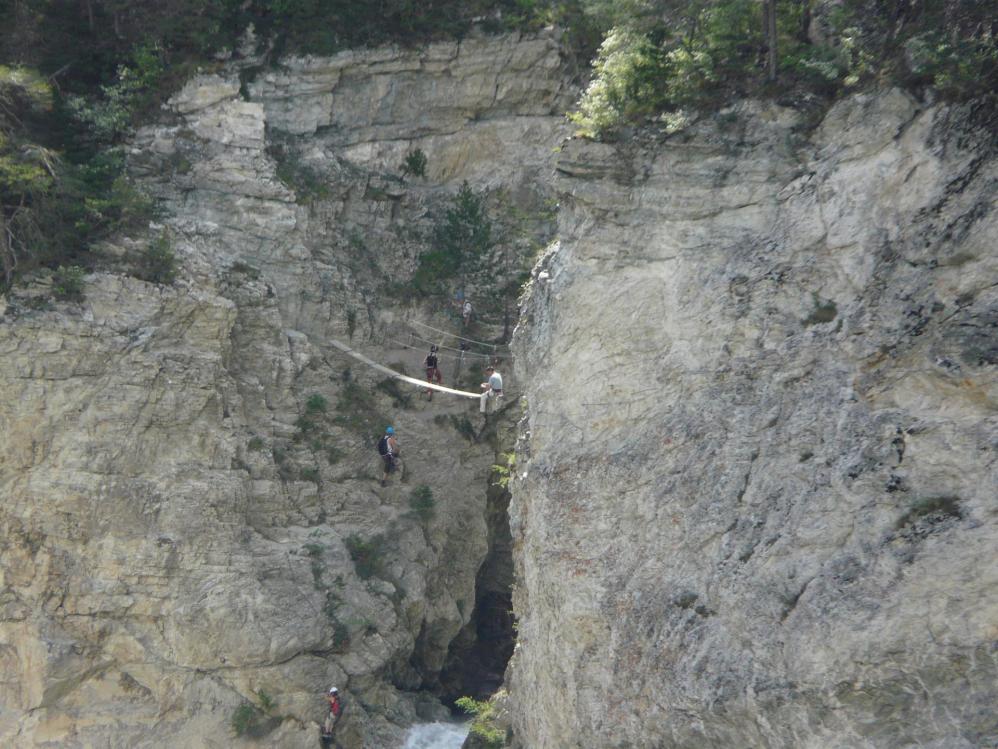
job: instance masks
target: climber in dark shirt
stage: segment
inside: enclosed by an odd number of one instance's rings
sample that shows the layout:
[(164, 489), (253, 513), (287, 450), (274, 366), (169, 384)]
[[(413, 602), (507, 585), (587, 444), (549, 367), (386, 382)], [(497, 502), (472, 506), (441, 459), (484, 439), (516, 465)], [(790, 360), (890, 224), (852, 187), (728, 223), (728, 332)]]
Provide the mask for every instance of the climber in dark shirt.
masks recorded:
[[(431, 383), (436, 380), (437, 384), (442, 384), (442, 376), (438, 364), (438, 345), (431, 345), (429, 354), (425, 358), (424, 363), (427, 381)], [(428, 400), (432, 400), (433, 394), (433, 390), (428, 387), (427, 392), (429, 397)]]
[(383, 462), (383, 475), (381, 481), (381, 486), (386, 486), (389, 474), (395, 471), (398, 466), (399, 456), (400, 451), (394, 428), (391, 426), (387, 426), (385, 432), (378, 441), (377, 446), (379, 454)]

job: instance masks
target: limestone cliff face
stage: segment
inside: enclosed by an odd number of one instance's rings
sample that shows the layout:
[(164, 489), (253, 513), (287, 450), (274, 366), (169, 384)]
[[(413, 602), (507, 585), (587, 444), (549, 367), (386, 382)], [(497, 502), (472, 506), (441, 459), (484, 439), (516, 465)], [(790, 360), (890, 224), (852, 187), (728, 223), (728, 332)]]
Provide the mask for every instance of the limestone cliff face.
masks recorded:
[[(475, 188), (504, 188), (528, 202), (542, 196), (554, 146), (564, 137), (561, 113), (567, 105), (557, 44), (546, 36), (433, 45), (424, 51), (375, 50), (324, 60), (291, 60), (253, 75), (236, 65), (194, 79), (170, 101), (162, 123), (141, 130), (132, 146), (132, 168), (165, 209), (162, 227), (179, 258), (180, 279), (163, 287), (106, 271), (89, 275), (82, 305), (31, 303), (43, 284), (19, 290), (0, 302), (0, 746), (230, 746), (255, 739), (234, 739), (228, 723), (243, 701), (269, 708), (255, 718), (260, 746), (316, 746), (324, 691), (334, 683), (345, 693), (347, 710), (337, 737), (343, 747), (392, 747), (418, 712), (435, 713), (410, 691), (432, 683), (446, 660), (448, 645), (472, 615), (475, 573), (486, 552), (486, 484), (492, 449), (465, 439), (448, 421), (478, 404), (398, 398), (374, 388), (380, 378), (329, 347), (329, 338), (348, 340), (377, 359), (417, 372), (422, 352), (394, 346), (390, 333), (416, 309), (383, 293), (387, 283), (408, 278), (432, 209), (467, 179)], [(401, 434), (407, 481), (381, 490), (373, 440), (387, 422)], [(416, 147), (428, 156), (425, 179), (401, 178), (400, 163)], [(425, 483), (436, 501), (429, 519), (410, 511), (409, 491)], [(129, 255), (142, 237), (108, 246), (107, 253)]]
[(998, 504), (998, 270), (994, 118), (983, 107), (922, 106), (897, 90), (851, 97), (835, 106), (816, 129), (805, 129), (793, 111), (745, 104), (655, 143), (569, 143), (560, 158), (560, 242), (537, 268), (516, 343), (518, 372), (529, 401), (510, 513), (518, 575), (519, 640), (508, 680), (518, 740), (529, 749), (636, 747), (782, 747), (800, 749), (993, 746), (998, 740)]

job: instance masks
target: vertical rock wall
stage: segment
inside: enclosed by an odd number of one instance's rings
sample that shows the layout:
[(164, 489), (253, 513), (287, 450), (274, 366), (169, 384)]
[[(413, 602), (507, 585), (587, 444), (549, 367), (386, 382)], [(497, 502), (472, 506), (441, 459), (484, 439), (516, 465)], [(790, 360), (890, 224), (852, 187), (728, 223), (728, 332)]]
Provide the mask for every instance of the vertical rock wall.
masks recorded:
[[(289, 60), (251, 75), (248, 60), (194, 79), (170, 101), (161, 123), (139, 131), (132, 147), (131, 166), (165, 211), (162, 226), (179, 259), (180, 280), (165, 288), (110, 271), (88, 275), (82, 305), (41, 302), (45, 284), (19, 290), (0, 303), (0, 718), (0, 746), (208, 746), (316, 746), (324, 690), (336, 683), (348, 705), (338, 736), (341, 746), (383, 748), (398, 744), (403, 727), (434, 707), (411, 693), (442, 668), (450, 642), (472, 615), (475, 574), (486, 552), (485, 490), (492, 448), (470, 442), (449, 424), (477, 403), (397, 398), (375, 388), (381, 378), (335, 352), (328, 339), (348, 340), (377, 360), (417, 372), (422, 353), (386, 344), (381, 335), (417, 310), (384, 291), (411, 272), (432, 212), (467, 179), (475, 189), (505, 188), (527, 203), (544, 195), (540, 177), (564, 134), (561, 113), (567, 105), (557, 44), (547, 36), (471, 40), (414, 51), (374, 50), (323, 60)], [(373, 440), (387, 422), (397, 426), (407, 466), (406, 482), (381, 489)], [(268, 710), (254, 715), (256, 737), (234, 739), (229, 722), (244, 701)], [(423, 483), (434, 491), (433, 517), (421, 518), (409, 507), (409, 490)], [(429, 157), (426, 178), (402, 178), (401, 159), (416, 147)], [(136, 237), (106, 247), (108, 255), (133, 255), (149, 238)], [(295, 161), (282, 163), (273, 145), (282, 144)]]
[(560, 157), (561, 241), (538, 266), (517, 338), (517, 369), (529, 401), (511, 512), (518, 585), (518, 644), (508, 681), (519, 745), (533, 749), (636, 747), (965, 748), (998, 743), (998, 503), (998, 272), (994, 112), (983, 105), (924, 106), (895, 90), (843, 100), (812, 130), (789, 110), (746, 103), (667, 138), (610, 145), (571, 141)]

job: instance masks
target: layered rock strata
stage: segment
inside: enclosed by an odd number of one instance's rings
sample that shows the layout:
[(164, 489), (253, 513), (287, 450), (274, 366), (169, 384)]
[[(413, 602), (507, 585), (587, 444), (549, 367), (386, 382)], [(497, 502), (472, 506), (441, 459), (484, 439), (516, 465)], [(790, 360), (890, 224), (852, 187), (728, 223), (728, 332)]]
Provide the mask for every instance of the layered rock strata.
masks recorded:
[(529, 400), (510, 512), (517, 569), (518, 644), (509, 679), (517, 740), (529, 749), (637, 747), (936, 748), (969, 749), (998, 743), (998, 511), (998, 285), (995, 116), (984, 104), (929, 106), (893, 90), (853, 96), (833, 107), (813, 129), (795, 111), (767, 105), (742, 104), (673, 135), (615, 144), (568, 143), (560, 158), (560, 242), (538, 266), (517, 339), (517, 371)]
[[(399, 744), (403, 726), (442, 709), (412, 692), (437, 676), (453, 639), (472, 615), (476, 571), (486, 553), (486, 485), (493, 450), (453, 429), (476, 403), (435, 400), (432, 407), (406, 391), (399, 393), (328, 345), (331, 337), (349, 341), (373, 358), (418, 373), (422, 352), (393, 343), (389, 333), (414, 312), (408, 300), (384, 296), (389, 283), (409, 278), (432, 212), (467, 179), (475, 189), (505, 189), (526, 204), (544, 194), (539, 178), (561, 138), (566, 95), (556, 41), (544, 35), (433, 45), (423, 51), (375, 50), (324, 60), (291, 60), (251, 76), (249, 60), (195, 78), (169, 101), (163, 122), (136, 134), (131, 167), (165, 212), (158, 228), (178, 256), (179, 280), (167, 287), (104, 271), (87, 276), (83, 304), (43, 302), (44, 283), (18, 291), (0, 303), (0, 495), (0, 744), (7, 746), (230, 746), (243, 742), (285, 747), (316, 746), (324, 690), (338, 684), (348, 705), (337, 737), (342, 747), (388, 747)], [(387, 422), (396, 425), (406, 461), (405, 482), (381, 489), (373, 440)], [(417, 147), (427, 156), (427, 176), (404, 178), (400, 162)], [(431, 488), (434, 506), (413, 512), (409, 491), (420, 484)], [(127, 260), (144, 246), (134, 237), (105, 248)], [(235, 739), (231, 723), (243, 703), (244, 735)]]

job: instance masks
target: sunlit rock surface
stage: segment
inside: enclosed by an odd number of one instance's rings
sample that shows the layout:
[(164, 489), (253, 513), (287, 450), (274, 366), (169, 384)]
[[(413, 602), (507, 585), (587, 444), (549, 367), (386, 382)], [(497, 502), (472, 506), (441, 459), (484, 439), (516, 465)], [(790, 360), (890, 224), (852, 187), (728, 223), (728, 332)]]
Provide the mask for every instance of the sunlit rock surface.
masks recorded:
[[(406, 725), (447, 713), (413, 691), (435, 679), (451, 641), (472, 616), (475, 574), (486, 553), (486, 488), (493, 447), (468, 441), (447, 418), (477, 417), (477, 402), (413, 397), (408, 407), (374, 387), (382, 377), (336, 352), (328, 339), (346, 340), (379, 361), (418, 373), (423, 351), (401, 347), (391, 340), (411, 301), (385, 294), (388, 283), (408, 279), (432, 216), (465, 179), (476, 189), (505, 189), (524, 207), (542, 202), (568, 101), (556, 42), (544, 34), (431, 46), (424, 51), (372, 50), (324, 60), (281, 63), (242, 87), (237, 66), (196, 77), (171, 99), (161, 123), (141, 129), (131, 146), (131, 169), (164, 208), (163, 226), (179, 261), (179, 280), (169, 288), (102, 271), (87, 276), (83, 304), (36, 304), (45, 288), (20, 289), (0, 304), (0, 746), (116, 747), (317, 746), (325, 690), (338, 685), (347, 706), (336, 736), (343, 747), (400, 747)], [(391, 422), (400, 433), (407, 481), (382, 489), (374, 439)], [(255, 716), (254, 738), (235, 739), (230, 722), (244, 701), (268, 710)], [(421, 483), (432, 487), (435, 506), (428, 521), (411, 512), (408, 493)], [(428, 156), (426, 178), (402, 177), (401, 160), (416, 147)], [(347, 545), (360, 540), (375, 549), (373, 571), (356, 568)], [(278, 143), (310, 172), (282, 176)], [(132, 237), (106, 249), (126, 258), (149, 241)], [(355, 383), (374, 396), (357, 398)]]
[(998, 468), (998, 271), (994, 118), (984, 106), (923, 106), (896, 90), (842, 100), (812, 129), (789, 109), (745, 103), (669, 137), (611, 145), (572, 141), (560, 155), (560, 243), (537, 268), (517, 339), (518, 374), (528, 398), (511, 513), (517, 570), (518, 645), (508, 683), (519, 746), (539, 749), (614, 747), (961, 748), (992, 746), (998, 742)]

